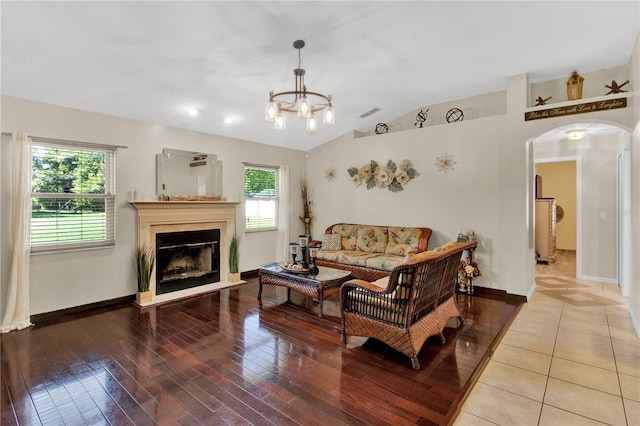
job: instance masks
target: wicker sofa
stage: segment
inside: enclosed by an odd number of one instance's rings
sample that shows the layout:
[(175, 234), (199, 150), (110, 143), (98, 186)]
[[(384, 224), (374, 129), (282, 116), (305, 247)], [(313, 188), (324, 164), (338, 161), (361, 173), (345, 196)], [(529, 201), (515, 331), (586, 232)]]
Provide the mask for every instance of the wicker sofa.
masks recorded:
[(355, 278), (372, 281), (388, 276), (395, 267), (404, 262), (407, 255), (427, 251), (428, 242), (432, 232), (431, 228), (415, 227), (402, 227), (339, 223), (330, 226), (326, 229), (321, 248), (318, 252), (316, 264), (350, 271)]
[(372, 282), (356, 279), (344, 283), (340, 290), (340, 306), (342, 321), (342, 342), (346, 344), (347, 336), (362, 336), (376, 338), (411, 358), (411, 362), (414, 369), (420, 368), (417, 356), (426, 340), (431, 336), (439, 334), (441, 340), (444, 344), (443, 331), (448, 320), (457, 317), (462, 325), (464, 321), (456, 303), (455, 291), (457, 275), (463, 251), (475, 246), (475, 242), (460, 244), (450, 243), (441, 248), (412, 256), (405, 262), (395, 267), (388, 278)]

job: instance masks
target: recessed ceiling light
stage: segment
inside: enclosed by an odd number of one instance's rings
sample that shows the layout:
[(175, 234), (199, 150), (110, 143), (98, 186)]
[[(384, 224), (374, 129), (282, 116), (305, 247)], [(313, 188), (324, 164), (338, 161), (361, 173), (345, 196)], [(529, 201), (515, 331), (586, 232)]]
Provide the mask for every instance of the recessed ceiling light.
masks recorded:
[(226, 124), (230, 124), (234, 121), (234, 117), (232, 116), (227, 116), (226, 118), (225, 116), (224, 123)]
[(570, 140), (579, 140), (584, 138), (586, 134), (586, 131), (582, 129), (573, 129), (575, 130), (570, 130), (566, 132), (566, 138)]
[(198, 110), (192, 107), (191, 107), (187, 109), (187, 113), (191, 116), (194, 117), (198, 115), (199, 114)]

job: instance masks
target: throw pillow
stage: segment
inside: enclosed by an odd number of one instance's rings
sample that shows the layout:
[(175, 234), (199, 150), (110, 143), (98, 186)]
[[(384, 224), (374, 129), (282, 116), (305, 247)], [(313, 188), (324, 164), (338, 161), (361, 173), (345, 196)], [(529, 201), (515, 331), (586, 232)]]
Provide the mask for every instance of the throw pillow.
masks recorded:
[(322, 250), (333, 251), (341, 250), (341, 238), (340, 234), (325, 234), (323, 237)]

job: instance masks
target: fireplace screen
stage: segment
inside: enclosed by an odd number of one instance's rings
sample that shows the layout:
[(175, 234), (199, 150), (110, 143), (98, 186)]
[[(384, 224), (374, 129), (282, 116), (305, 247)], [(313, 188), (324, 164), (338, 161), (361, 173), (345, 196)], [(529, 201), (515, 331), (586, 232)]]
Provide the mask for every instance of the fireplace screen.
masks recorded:
[(156, 273), (156, 294), (162, 294), (220, 281), (220, 256), (219, 252), (220, 232), (217, 228), (212, 230), (190, 231), (156, 234), (156, 256), (157, 260)]

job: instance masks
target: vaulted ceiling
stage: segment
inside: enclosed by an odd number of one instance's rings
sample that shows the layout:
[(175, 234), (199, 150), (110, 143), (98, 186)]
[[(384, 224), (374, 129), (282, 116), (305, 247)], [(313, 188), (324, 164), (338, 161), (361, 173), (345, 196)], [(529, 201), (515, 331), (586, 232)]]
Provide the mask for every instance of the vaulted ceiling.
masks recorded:
[[(508, 77), (528, 72), (533, 82), (568, 77), (574, 69), (582, 73), (627, 63), (640, 28), (640, 2), (583, 1), (553, 2), (524, 1), (470, 2), (449, 1), (249, 2), (244, 1), (158, 2), (1, 2), (1, 94), (116, 116), (307, 151), (352, 130), (366, 131), (422, 106), (504, 90)], [(263, 118), (269, 91), (294, 90), (293, 70), (298, 64), (298, 55), (292, 44), (297, 38), (307, 42), (301, 52), (308, 90), (332, 95), (338, 122), (332, 126), (322, 125), (314, 135), (304, 131), (304, 120), (290, 116), (287, 130), (277, 130)], [(359, 116), (375, 107), (381, 110), (364, 119)], [(189, 107), (199, 110), (194, 118), (186, 112)]]

